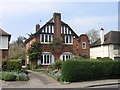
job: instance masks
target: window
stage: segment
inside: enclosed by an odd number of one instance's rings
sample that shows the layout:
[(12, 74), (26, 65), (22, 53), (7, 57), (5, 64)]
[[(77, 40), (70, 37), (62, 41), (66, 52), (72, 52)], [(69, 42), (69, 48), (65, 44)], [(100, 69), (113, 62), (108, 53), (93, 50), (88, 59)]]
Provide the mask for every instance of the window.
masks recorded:
[(63, 36), (63, 43), (68, 44), (72, 44), (73, 42), (73, 37), (71, 36), (65, 35), (67, 36)]
[(52, 61), (51, 63), (51, 54), (42, 54), (41, 56), (41, 60), (38, 60), (37, 64), (40, 65), (38, 64), (47, 65), (51, 65)]
[(63, 60), (62, 58), (63, 61), (70, 60), (72, 57), (72, 55), (63, 55)]
[(86, 49), (86, 42), (82, 42), (82, 49)]
[(114, 50), (120, 50), (120, 45), (114, 45)]
[(42, 33), (54, 33), (54, 26), (52, 25), (47, 25), (42, 29)]
[(41, 34), (40, 37), (40, 42), (43, 43), (48, 43), (52, 41), (52, 35), (46, 34)]
[(73, 54), (70, 52), (64, 52), (60, 57), (60, 59), (64, 61), (69, 60), (73, 57)]

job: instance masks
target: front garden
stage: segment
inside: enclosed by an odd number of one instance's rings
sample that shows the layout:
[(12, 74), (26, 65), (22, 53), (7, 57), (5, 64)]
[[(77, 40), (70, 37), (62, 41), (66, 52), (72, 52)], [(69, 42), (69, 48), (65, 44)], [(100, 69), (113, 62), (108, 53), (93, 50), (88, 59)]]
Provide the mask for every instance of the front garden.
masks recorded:
[(2, 71), (0, 73), (0, 78), (1, 80), (10, 81), (25, 81), (29, 80), (28, 73), (26, 70), (22, 70), (22, 64), (21, 60), (5, 60), (7, 61), (3, 61), (2, 64)]
[(59, 60), (56, 61), (53, 65), (48, 67), (49, 68), (43, 69), (36, 69), (33, 71), (39, 71), (45, 73), (49, 76), (59, 81), (60, 82), (64, 83), (75, 82), (88, 81), (92, 80), (109, 79), (120, 79), (120, 69), (119, 71), (120, 65), (120, 61), (115, 61), (108, 59), (104, 60), (106, 59), (101, 59), (99, 60), (95, 59), (93, 60), (68, 60), (64, 62), (63, 62)]

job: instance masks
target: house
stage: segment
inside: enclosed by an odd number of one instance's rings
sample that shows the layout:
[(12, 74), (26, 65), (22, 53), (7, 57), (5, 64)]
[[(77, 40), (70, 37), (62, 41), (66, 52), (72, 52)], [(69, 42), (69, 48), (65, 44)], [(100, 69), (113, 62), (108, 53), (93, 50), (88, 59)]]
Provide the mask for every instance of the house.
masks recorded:
[(11, 37), (12, 36), (0, 28), (0, 59), (2, 59), (6, 57), (7, 55), (8, 57), (9, 46), (9, 42)]
[(120, 31), (111, 31), (104, 35), (104, 30), (105, 29), (101, 28), (100, 33), (100, 38), (98, 40), (91, 44), (90, 49), (90, 58), (96, 58), (94, 59), (99, 58), (108, 57), (114, 60), (120, 60)]
[[(32, 42), (39, 41), (40, 41), (41, 44), (40, 47), (42, 51), (42, 53), (41, 60), (36, 61), (31, 64), (35, 65), (37, 64), (41, 64), (45, 66), (46, 66), (50, 65), (55, 62), (55, 60), (61, 59), (61, 60), (65, 61), (72, 58), (74, 56), (72, 55), (87, 57), (85, 58), (89, 58), (89, 40), (87, 35), (85, 34), (81, 34), (83, 35), (78, 36), (69, 25), (62, 21), (61, 20), (61, 14), (59, 13), (54, 13), (52, 18), (47, 22), (45, 22), (47, 23), (43, 26), (41, 28), (39, 24), (36, 25), (36, 33), (31, 36), (31, 37), (26, 40), (26, 54), (30, 47), (32, 43)], [(26, 65), (29, 64), (29, 57), (27, 53), (26, 56)], [(50, 47), (50, 46), (52, 42), (56, 42), (56, 45), (54, 47)]]

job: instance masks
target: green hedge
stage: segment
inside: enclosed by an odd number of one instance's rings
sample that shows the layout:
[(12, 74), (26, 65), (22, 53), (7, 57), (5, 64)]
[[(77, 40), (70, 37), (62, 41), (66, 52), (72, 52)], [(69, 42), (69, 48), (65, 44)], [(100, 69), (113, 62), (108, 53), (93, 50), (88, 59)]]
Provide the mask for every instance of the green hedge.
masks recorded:
[(5, 61), (3, 64), (3, 70), (6, 71), (17, 71), (21, 69), (22, 68), (22, 64), (20, 60), (7, 60), (9, 61)]
[(67, 60), (69, 61), (65, 61), (62, 66), (62, 79), (65, 81), (73, 82), (75, 81), (79, 81), (94, 80), (106, 78), (111, 78), (115, 77), (119, 78), (120, 74), (120, 61), (106, 61), (88, 60), (87, 61), (83, 60)]

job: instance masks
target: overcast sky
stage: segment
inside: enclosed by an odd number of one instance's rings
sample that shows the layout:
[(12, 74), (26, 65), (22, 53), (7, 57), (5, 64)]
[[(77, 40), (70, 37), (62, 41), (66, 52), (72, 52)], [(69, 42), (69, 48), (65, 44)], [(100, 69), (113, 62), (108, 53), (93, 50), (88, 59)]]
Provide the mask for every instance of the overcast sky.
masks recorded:
[[(85, 33), (90, 30), (93, 29), (99, 30), (102, 26), (105, 30), (105, 33), (109, 32), (111, 30), (118, 30), (118, 2), (86, 2), (80, 2), (76, 1), (72, 2), (49, 2), (45, 0), (45, 2), (43, 1), (31, 0), (27, 1), (29, 0), (10, 0), (12, 1), (3, 0), (2, 4), (1, 2), (0, 5), (0, 27), (12, 35), (11, 42), (17, 38), (19, 36), (23, 36), (27, 37), (27, 33), (34, 33), (35, 31), (34, 26), (35, 28), (35, 24), (39, 24), (42, 26), (50, 19), (52, 18), (54, 12), (58, 12), (61, 13), (61, 18), (65, 23), (69, 24), (72, 29), (79, 35)], [(40, 21), (41, 19), (41, 23)]]

